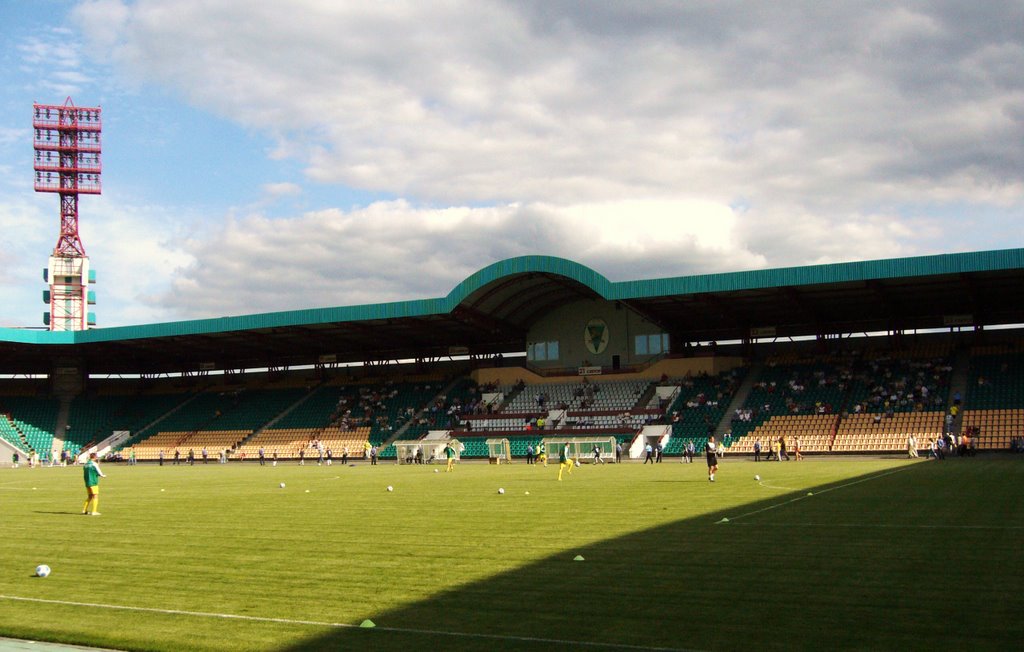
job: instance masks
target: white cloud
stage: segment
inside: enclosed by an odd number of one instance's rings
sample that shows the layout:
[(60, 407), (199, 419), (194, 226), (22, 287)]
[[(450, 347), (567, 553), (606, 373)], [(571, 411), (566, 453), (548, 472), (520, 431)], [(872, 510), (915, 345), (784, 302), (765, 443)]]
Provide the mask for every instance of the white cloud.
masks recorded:
[[(403, 201), (389, 201), (350, 211), (330, 210), (311, 212), (285, 220), (274, 220), (258, 214), (230, 219), (222, 228), (209, 231), (183, 245), (193, 262), (181, 271), (163, 302), (168, 311), (181, 311), (179, 317), (217, 316), (330, 305), (346, 305), (442, 296), (475, 271), (495, 261), (526, 253), (554, 255), (579, 261), (616, 280), (669, 274), (761, 266), (765, 260), (745, 249), (734, 234), (735, 217), (729, 209), (708, 203), (662, 202), (650, 207), (641, 202), (608, 203), (562, 207), (542, 204), (418, 209)], [(711, 232), (703, 227), (710, 220), (718, 222)]]
[(293, 196), (301, 194), (302, 190), (301, 186), (295, 183), (287, 182), (279, 182), (275, 183), (264, 184), (263, 191), (267, 196), (274, 198), (286, 196)]
[[(258, 181), (261, 201), (209, 217), (202, 233), (176, 237), (172, 256), (150, 269), (163, 282), (138, 291), (171, 316), (195, 316), (438, 296), (483, 265), (510, 256), (542, 252), (576, 259), (613, 278), (623, 279), (1024, 245), (1019, 219), (1024, 219), (1024, 35), (1016, 27), (1024, 18), (1020, 3), (977, 3), (966, 8), (934, 2), (861, 6), (821, 3), (722, 4), (509, 2), (490, 1), (354, 3), (319, 0), (258, 4), (239, 0), (117, 1), (81, 2), (73, 17), (103, 62), (113, 62), (122, 80), (143, 81), (271, 140), (273, 161), (300, 163), (308, 183)], [(403, 199), (350, 210), (331, 208), (281, 216), (288, 199), (310, 202), (309, 187), (334, 184)], [(48, 43), (32, 41), (23, 47), (24, 61), (37, 63), (49, 56)], [(165, 252), (148, 232), (132, 231), (153, 260)]]
[[(602, 8), (473, 1), (440, 6), (417, 3), (250, 3), (185, 0), (173, 4), (145, 1), (113, 9), (114, 23), (93, 28), (111, 8), (111, 2), (84, 5), (77, 14), (126, 70), (178, 87), (200, 106), (283, 136), (286, 150), (305, 160), (312, 179), (442, 201), (576, 201), (705, 195), (726, 200), (738, 187), (764, 195), (831, 192), (840, 183), (860, 197), (885, 190), (876, 183), (881, 172), (912, 161), (918, 168), (900, 177), (926, 177), (939, 197), (948, 186), (963, 192), (991, 186), (1006, 169), (990, 170), (981, 147), (970, 165), (945, 169), (914, 153), (914, 145), (939, 135), (943, 152), (997, 137), (1009, 127), (996, 119), (1023, 89), (1019, 78), (1013, 88), (981, 88), (971, 75), (1016, 60), (1024, 37), (1010, 34), (1000, 39), (1007, 51), (992, 51), (984, 33), (964, 40), (955, 17), (927, 4), (917, 12), (902, 8), (801, 10), (786, 5), (760, 13), (760, 27), (739, 12), (668, 5)], [(948, 93), (901, 76), (908, 65), (947, 70)], [(978, 11), (977, 21), (1001, 21), (998, 11)], [(982, 48), (993, 58), (980, 65), (974, 58)], [(958, 48), (944, 55), (942, 48), (954, 41)]]

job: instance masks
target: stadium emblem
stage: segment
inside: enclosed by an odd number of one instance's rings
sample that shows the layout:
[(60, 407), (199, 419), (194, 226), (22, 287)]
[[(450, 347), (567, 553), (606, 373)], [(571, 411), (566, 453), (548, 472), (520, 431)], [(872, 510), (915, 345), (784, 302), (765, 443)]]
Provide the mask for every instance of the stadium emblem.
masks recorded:
[(604, 320), (595, 318), (589, 321), (585, 327), (584, 335), (584, 339), (587, 349), (594, 354), (600, 354), (607, 348), (609, 337), (607, 324)]

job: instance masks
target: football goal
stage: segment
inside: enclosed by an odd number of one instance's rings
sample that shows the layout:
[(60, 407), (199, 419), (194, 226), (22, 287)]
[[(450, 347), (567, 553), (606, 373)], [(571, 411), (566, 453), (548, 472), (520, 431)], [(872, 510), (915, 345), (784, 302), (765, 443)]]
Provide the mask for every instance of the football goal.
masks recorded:
[(582, 463), (595, 462), (595, 448), (602, 462), (614, 462), (616, 441), (615, 436), (592, 436), (590, 437), (549, 437), (542, 440), (547, 452), (549, 462), (558, 460), (560, 452), (565, 444), (569, 444), (570, 457)]
[(457, 439), (449, 437), (413, 440), (401, 440), (394, 442), (398, 464), (402, 465), (409, 464), (419, 464), (446, 463), (445, 448), (450, 442), (454, 450), (456, 459), (460, 459), (464, 448), (463, 444)]
[(492, 464), (510, 463), (512, 459), (510, 440), (506, 438), (494, 438), (485, 440), (488, 452), (488, 458)]

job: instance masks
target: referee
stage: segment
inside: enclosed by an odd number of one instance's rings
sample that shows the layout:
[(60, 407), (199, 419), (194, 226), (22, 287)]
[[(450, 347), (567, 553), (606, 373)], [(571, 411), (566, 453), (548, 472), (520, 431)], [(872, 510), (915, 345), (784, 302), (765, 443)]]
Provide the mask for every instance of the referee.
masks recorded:
[(710, 482), (715, 482), (715, 476), (718, 466), (717, 444), (713, 435), (710, 435), (705, 447), (705, 451), (708, 468), (708, 477)]

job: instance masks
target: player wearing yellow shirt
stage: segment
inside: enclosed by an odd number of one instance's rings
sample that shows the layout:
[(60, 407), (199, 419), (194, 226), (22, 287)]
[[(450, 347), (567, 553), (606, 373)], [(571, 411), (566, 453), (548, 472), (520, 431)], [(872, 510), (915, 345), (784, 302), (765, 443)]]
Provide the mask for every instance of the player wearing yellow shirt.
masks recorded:
[(87, 499), (83, 507), (82, 513), (96, 516), (100, 515), (98, 508), (99, 479), (106, 476), (102, 472), (99, 467), (96, 453), (91, 453), (88, 460), (83, 468), (84, 474), (84, 478), (87, 494)]
[(559, 458), (560, 462), (558, 480), (561, 481), (563, 470), (568, 469), (568, 474), (571, 475), (573, 470), (574, 462), (570, 455), (570, 448), (568, 443), (565, 443), (560, 452)]
[(444, 451), (447, 458), (447, 463), (446, 472), (452, 472), (454, 469), (455, 451), (451, 443), (448, 443), (445, 448)]

